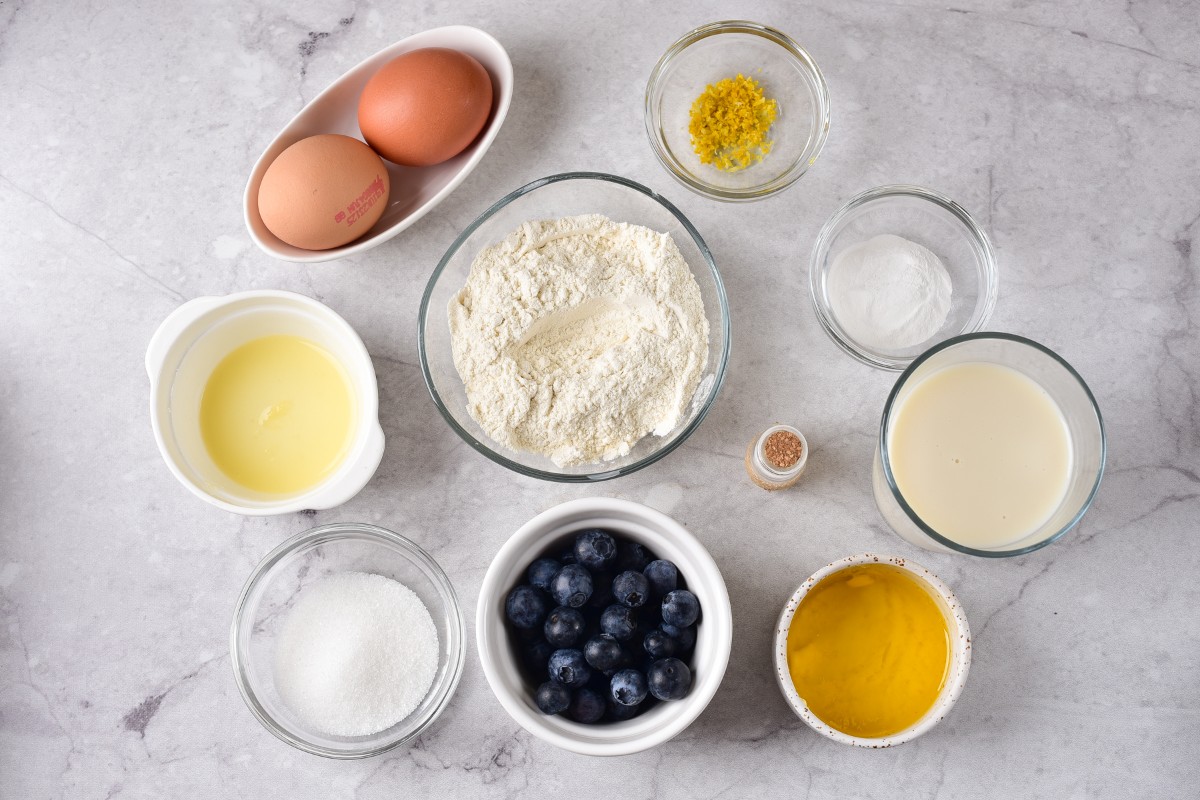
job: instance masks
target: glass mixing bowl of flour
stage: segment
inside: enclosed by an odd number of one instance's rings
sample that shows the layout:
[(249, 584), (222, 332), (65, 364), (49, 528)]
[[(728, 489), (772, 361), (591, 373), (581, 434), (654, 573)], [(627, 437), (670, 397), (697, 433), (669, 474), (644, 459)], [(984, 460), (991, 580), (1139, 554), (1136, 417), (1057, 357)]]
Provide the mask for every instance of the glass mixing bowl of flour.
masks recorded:
[[(852, 198), (828, 220), (818, 235), (810, 261), (810, 291), (818, 321), (835, 344), (861, 362), (882, 369), (897, 371), (905, 369), (921, 352), (950, 337), (983, 330), (993, 312), (997, 297), (997, 269), (994, 252), (986, 234), (965, 209), (949, 198), (933, 190), (909, 185), (893, 185), (870, 189)], [(841, 255), (854, 248), (870, 244), (882, 235), (900, 237), (932, 254), (943, 265), (950, 284), (949, 309), (940, 325), (934, 324), (932, 334), (900, 346), (865, 341), (849, 331), (872, 320), (839, 320), (836, 310), (839, 298), (833, 297), (836, 288), (830, 276)], [(902, 278), (899, 283), (879, 288), (879, 301), (890, 302), (905, 296)], [(889, 307), (884, 311), (894, 320), (921, 310)], [(871, 314), (865, 307), (853, 310), (862, 315)]]
[[(665, 456), (685, 440), (703, 421), (723, 382), (729, 353), (730, 319), (724, 286), (707, 245), (688, 219), (663, 197), (633, 181), (602, 173), (566, 173), (539, 179), (503, 197), (463, 231), (437, 265), (422, 299), (419, 314), (419, 356), (424, 377), (435, 404), (451, 428), (474, 449), (507, 468), (540, 479), (565, 482), (603, 481), (636, 471)], [(467, 283), (474, 261), (481, 252), (498, 244), (527, 223), (598, 214), (617, 223), (627, 223), (669, 235), (694, 279), (700, 297), (693, 306), (696, 317), (708, 321), (708, 356), (693, 371), (695, 389), (680, 399), (678, 418), (671, 427), (644, 435), (624, 454), (587, 463), (559, 464), (550, 457), (501, 444), (486, 432), (468, 410), (468, 394), (456, 364), (449, 315), (450, 306)], [(607, 358), (608, 352), (598, 352), (595, 359)]]

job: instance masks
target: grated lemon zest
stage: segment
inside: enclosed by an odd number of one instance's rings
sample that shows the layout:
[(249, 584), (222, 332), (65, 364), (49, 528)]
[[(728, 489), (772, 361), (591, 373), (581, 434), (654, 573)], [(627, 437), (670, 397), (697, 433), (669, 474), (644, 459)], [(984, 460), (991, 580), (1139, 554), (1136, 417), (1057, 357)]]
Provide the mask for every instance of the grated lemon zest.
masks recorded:
[(727, 78), (707, 86), (691, 105), (689, 131), (693, 148), (703, 164), (710, 164), (726, 172), (735, 172), (760, 162), (771, 150), (773, 143), (767, 135), (779, 112), (778, 101), (765, 97), (761, 83), (740, 73), (734, 78)]

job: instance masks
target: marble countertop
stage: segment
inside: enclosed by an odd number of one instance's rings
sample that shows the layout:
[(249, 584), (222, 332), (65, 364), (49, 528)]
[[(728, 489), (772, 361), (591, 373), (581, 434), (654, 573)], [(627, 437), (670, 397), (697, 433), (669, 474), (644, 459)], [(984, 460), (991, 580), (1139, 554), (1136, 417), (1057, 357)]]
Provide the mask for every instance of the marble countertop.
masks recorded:
[[(1016, 797), (1185, 797), (1200, 785), (1200, 547), (1200, 322), (1200, 16), (1189, 2), (868, 2), (684, 4), (384, 3), (361, 0), (166, 4), (3, 0), (0, 4), (0, 701), (0, 795), (6, 798), (325, 797)], [(726, 576), (735, 615), (734, 653), (721, 689), (700, 719), (668, 745), (614, 762), (569, 755), (524, 733), (487, 689), (472, 644), (462, 684), (443, 718), (413, 745), (364, 762), (338, 763), (303, 754), (274, 739), (249, 714), (234, 685), (226, 643), (233, 601), (256, 561), (288, 535), (327, 521), (365, 520), (407, 533), (441, 561), (470, 610), (493, 553), (523, 521), (562, 500), (603, 494), (632, 499), (673, 514), (707, 545)], [(678, 205), (708, 240), (728, 287), (735, 332), (728, 381), (703, 427), (669, 458), (626, 479), (584, 487), (545, 484), (504, 471), (458, 441), (431, 404), (417, 366), (416, 309), (429, 272), (456, 233), (499, 196), (536, 177), (576, 168), (616, 172), (653, 187)], [(880, 409), (895, 376), (851, 362), (822, 334), (807, 299), (807, 257), (818, 227), (852, 193), (894, 181), (934, 186), (960, 201), (992, 234), (1002, 274), (993, 328), (1025, 334), (1058, 350), (1089, 380), (1108, 422), (1110, 464), (1094, 508), (1062, 542), (1023, 558), (992, 561), (919, 552), (885, 529), (871, 499), (869, 471)], [(387, 450), (377, 476), (351, 503), (311, 516), (240, 518), (197, 501), (169, 475), (150, 434), (143, 350), (158, 321), (187, 298), (253, 288), (291, 289), (325, 301), (361, 332), (378, 370)], [(435, 211), (386, 245), (342, 262), (306, 266), (274, 261), (252, 246), (241, 217), (241, 193), (251, 165), (278, 128), (337, 75), (381, 47), (424, 28), (469, 23), (491, 31), (512, 54), (517, 87), (509, 119), (480, 167)], [(961, 597), (976, 637), (971, 677), (953, 714), (921, 740), (886, 752), (859, 751), (818, 738), (787, 710), (767, 659), (773, 621), (790, 591), (824, 562), (867, 549), (913, 557), (939, 573)], [(832, 132), (817, 165), (790, 191), (762, 203), (722, 205), (681, 189), (654, 160), (641, 122), (644, 82), (656, 58), (678, 35), (703, 22), (742, 15), (784, 29), (808, 47), (830, 81)], [(740, 461), (749, 438), (776, 419), (798, 423), (814, 447), (809, 472), (797, 488), (771, 496), (749, 484)]]

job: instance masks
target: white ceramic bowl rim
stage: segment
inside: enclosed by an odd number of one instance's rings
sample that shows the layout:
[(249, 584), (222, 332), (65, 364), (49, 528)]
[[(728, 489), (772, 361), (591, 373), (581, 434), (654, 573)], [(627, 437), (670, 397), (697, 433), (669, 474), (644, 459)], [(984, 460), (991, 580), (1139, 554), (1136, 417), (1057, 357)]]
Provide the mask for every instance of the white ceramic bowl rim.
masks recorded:
[[(726, 292), (712, 254), (702, 236), (683, 213), (667, 199), (637, 182), (612, 174), (596, 172), (570, 172), (551, 175), (531, 182), (511, 192), (496, 202), (465, 228), (449, 247), (432, 273), (421, 301), (418, 316), (418, 354), (422, 372), (429, 393), (442, 418), (469, 446), (489, 459), (523, 475), (549, 481), (569, 483), (592, 483), (630, 474), (662, 459), (688, 439), (704, 420), (724, 383), (731, 346), (731, 322)], [(447, 407), (438, 391), (430, 369), (424, 333), (430, 302), (438, 280), (452, 258), (477, 229), (496, 213), (516, 199), (544, 186), (570, 180), (594, 180), (621, 185), (643, 194), (661, 205), (685, 228), (702, 254), (715, 285), (721, 317), (717, 323), (721, 326), (725, 345), (713, 370), (714, 380), (706, 398), (695, 415), (683, 429), (672, 434), (672, 439), (641, 460), (617, 469), (603, 469), (603, 464), (597, 465), (597, 472), (581, 474), (563, 474), (528, 466), (506, 457), (494, 447), (482, 442), (461, 426)]]
[[(150, 382), (151, 426), (160, 453), (174, 477), (194, 495), (224, 510), (248, 516), (278, 515), (311, 509), (326, 509), (342, 504), (358, 493), (373, 476), (382, 458), (384, 438), (378, 417), (378, 388), (372, 360), (362, 340), (347, 321), (326, 305), (304, 295), (278, 290), (252, 290), (221, 296), (202, 296), (184, 303), (166, 317), (152, 336), (147, 348), (146, 366)], [(166, 422), (159, 414), (159, 403), (164, 393), (169, 397), (176, 376), (164, 374), (168, 357), (176, 344), (198, 324), (223, 308), (244, 302), (280, 300), (306, 307), (328, 323), (361, 363), (353, 375), (361, 404), (356, 437), (360, 444), (347, 455), (337, 469), (322, 482), (300, 494), (253, 506), (228, 501), (206, 491), (180, 466), (167, 442)], [(201, 332), (195, 338), (196, 342), (206, 334)]]
[[(803, 582), (785, 605), (777, 623), (773, 646), (773, 658), (777, 682), (790, 707), (802, 720), (817, 732), (835, 741), (860, 747), (876, 749), (898, 745), (915, 739), (933, 728), (953, 707), (966, 683), (971, 660), (971, 635), (965, 613), (951, 589), (928, 569), (910, 559), (869, 553), (864, 553), (843, 558), (826, 565)], [(942, 598), (958, 630), (951, 643), (951, 674), (933, 706), (921, 719), (907, 729), (891, 736), (871, 738), (853, 736), (832, 728), (811, 711), (798, 693), (791, 678), (787, 662), (787, 637), (795, 611), (811, 589), (828, 576), (853, 566), (868, 563), (884, 563), (903, 569)]]
[[(708, 551), (685, 527), (667, 515), (631, 501), (608, 498), (587, 498), (562, 503), (532, 518), (507, 540), (491, 563), (480, 589), (476, 615), (476, 634), (481, 666), (491, 689), (508, 714), (527, 731), (556, 746), (584, 755), (612, 756), (636, 753), (667, 741), (693, 723), (717, 692), (727, 666), (732, 642), (732, 612), (722, 575)], [(620, 531), (621, 521), (635, 522), (662, 537), (657, 547), (670, 547), (684, 552), (689, 563), (679, 565), (690, 589), (701, 597), (703, 617), (697, 639), (711, 649), (687, 698), (661, 705), (629, 721), (588, 726), (560, 717), (546, 717), (515, 696), (516, 691), (526, 691), (523, 681), (516, 690), (508, 685), (499, 667), (499, 659), (508, 657), (503, 645), (509, 636), (503, 617), (503, 599), (518, 576), (539, 553), (531, 551), (532, 542), (546, 536), (557, 538), (587, 527), (606, 527)], [(656, 543), (646, 542), (653, 550)]]
[[(236, 684), (247, 707), (265, 728), (282, 741), (302, 751), (334, 759), (358, 759), (374, 756), (395, 748), (423, 732), (438, 718), (448, 705), (460, 682), (465, 661), (466, 644), (464, 619), (456, 591), (445, 572), (433, 558), (413, 541), (400, 534), (378, 526), (362, 523), (331, 523), (297, 533), (274, 548), (260, 561), (246, 581), (236, 603), (230, 630), (230, 655)], [(423, 567), (439, 590), (445, 595), (449, 622), (459, 646), (450, 656), (446, 676), (440, 685), (431, 686), (429, 692), (442, 695), (424, 716), (376, 746), (355, 750), (337, 750), (318, 746), (298, 737), (279, 725), (265, 709), (245, 677), (245, 667), (239, 646), (241, 620), (251, 594), (276, 565), (301, 548), (320, 545), (336, 540), (347, 532), (352, 532), (397, 548)]]

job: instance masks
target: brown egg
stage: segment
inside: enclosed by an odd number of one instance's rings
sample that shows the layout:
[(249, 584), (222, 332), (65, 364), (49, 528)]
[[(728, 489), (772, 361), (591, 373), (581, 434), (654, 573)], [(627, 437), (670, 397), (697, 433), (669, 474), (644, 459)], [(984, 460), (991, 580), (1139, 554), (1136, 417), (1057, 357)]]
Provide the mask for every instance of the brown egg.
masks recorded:
[(367, 143), (388, 161), (407, 166), (429, 166), (448, 160), (466, 149), (480, 133), (489, 118), (493, 95), (492, 83), (488, 72), (476, 59), (462, 52), (445, 48), (425, 48), (406, 53), (387, 63), (369, 80), (360, 97), (358, 109), (359, 126)]
[(386, 166), (376, 153), (361, 141), (344, 135), (324, 134), (303, 139), (291, 145), (274, 160), (263, 175), (258, 192), (258, 209), (264, 224), (278, 238), (295, 247), (312, 250), (325, 250), (346, 244), (358, 238), (372, 227), (387, 207), (390, 185)]

